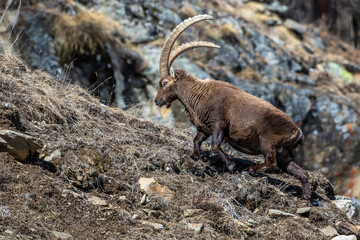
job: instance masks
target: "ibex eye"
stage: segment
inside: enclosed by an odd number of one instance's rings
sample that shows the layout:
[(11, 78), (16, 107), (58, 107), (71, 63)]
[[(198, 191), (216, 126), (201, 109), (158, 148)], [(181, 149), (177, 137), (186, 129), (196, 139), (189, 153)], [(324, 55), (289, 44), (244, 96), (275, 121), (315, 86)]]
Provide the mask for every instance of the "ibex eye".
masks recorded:
[(163, 87), (166, 87), (168, 85), (168, 81), (163, 81), (162, 84)]

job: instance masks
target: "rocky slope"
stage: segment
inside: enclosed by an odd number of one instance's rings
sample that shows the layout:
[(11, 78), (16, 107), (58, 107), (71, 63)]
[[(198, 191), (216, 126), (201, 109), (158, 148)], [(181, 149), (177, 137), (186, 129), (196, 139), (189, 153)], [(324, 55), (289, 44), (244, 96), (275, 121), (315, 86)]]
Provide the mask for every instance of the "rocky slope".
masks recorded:
[[(360, 197), (359, 172), (360, 130), (359, 125), (360, 51), (324, 31), (324, 23), (319, 27), (301, 24), (289, 18), (297, 10), (291, 4), (287, 7), (273, 1), (252, 2), (248, 1), (160, 1), (145, 0), (133, 2), (121, 1), (62, 1), (58, 0), (46, 1), (32, 0), (18, 5), (19, 1), (11, 1), (1, 24), (3, 41), (32, 68), (45, 70), (58, 77), (60, 81), (71, 81), (88, 89), (105, 104), (124, 107), (139, 117), (174, 127), (189, 128), (183, 109), (179, 104), (173, 104), (171, 111), (159, 109), (151, 102), (157, 89), (158, 73), (158, 60), (163, 42), (173, 27), (187, 17), (197, 14), (206, 13), (215, 16), (213, 22), (199, 24), (186, 31), (180, 41), (205, 40), (212, 41), (221, 46), (220, 50), (198, 50), (190, 52), (175, 62), (175, 67), (184, 69), (201, 79), (209, 77), (229, 82), (272, 103), (289, 114), (305, 133), (306, 142), (298, 157), (300, 164), (310, 170), (321, 170), (336, 186), (340, 193), (355, 198)], [(3, 13), (7, 5), (2, 3)], [(297, 13), (305, 14), (306, 10)]]
[[(322, 174), (329, 178), (340, 194), (360, 198), (359, 171), (359, 132), (360, 52), (350, 45), (343, 43), (320, 27), (297, 23), (281, 12), (284, 6), (250, 1), (130, 1), (44, 1), (34, 0), (21, 3), (17, 0), (0, 3), (0, 9), (3, 17), (0, 22), (1, 137), (6, 129), (26, 134), (40, 140), (38, 152), (19, 162), (7, 153), (1, 153), (0, 188), (0, 237), (25, 239), (38, 238), (102, 238), (105, 234), (108, 239), (163, 238), (330, 239), (330, 232), (335, 230), (338, 234), (357, 235), (356, 224), (334, 205), (334, 190)], [(299, 183), (289, 176), (273, 172), (250, 176), (240, 171), (253, 162), (263, 161), (261, 157), (243, 155), (227, 148), (228, 152), (238, 161), (238, 172), (234, 174), (225, 173), (206, 145), (202, 161), (194, 162), (188, 158), (192, 143), (192, 133), (181, 106), (174, 104), (170, 110), (159, 109), (151, 102), (158, 86), (158, 60), (163, 42), (173, 27), (187, 17), (206, 12), (214, 16), (213, 22), (199, 24), (186, 31), (180, 41), (209, 40), (221, 46), (220, 50), (195, 50), (176, 61), (175, 67), (184, 69), (200, 78), (209, 77), (229, 82), (272, 103), (289, 114), (305, 133), (306, 141), (297, 159), (302, 166), (313, 171), (311, 175), (313, 195), (312, 203), (298, 199), (300, 192)], [(344, 200), (345, 205), (348, 215), (354, 215), (350, 202)], [(164, 127), (158, 123), (179, 127), (185, 130)], [(10, 57), (9, 53), (18, 56), (22, 61)], [(93, 98), (83, 88), (88, 90), (100, 100)], [(279, 210), (296, 216), (279, 213), (271, 209)], [(123, 107), (126, 112), (113, 107)], [(306, 213), (296, 213), (300, 209)]]
[(195, 162), (188, 157), (191, 151), (192, 137), (189, 131), (172, 129), (139, 119), (117, 108), (105, 106), (83, 89), (70, 83), (64, 83), (40, 70), (32, 71), (20, 61), (3, 53), (0, 57), (0, 128), (3, 135), (3, 129), (32, 136), (40, 148), (25, 159), (5, 150), (3, 144), (6, 138), (1, 134), (0, 150), (5, 152), (0, 153), (0, 239), (218, 239), (329, 239), (340, 234), (355, 237), (358, 233), (357, 223), (348, 218), (349, 211), (340, 210), (336, 205), (340, 201), (334, 201), (334, 188), (320, 172), (311, 172), (312, 201), (301, 200), (300, 183), (290, 176), (279, 172), (267, 172), (252, 176), (240, 170), (262, 159), (257, 157), (231, 153), (237, 163), (237, 171), (232, 174), (223, 171), (224, 167), (209, 151), (209, 146), (205, 144), (202, 160)]

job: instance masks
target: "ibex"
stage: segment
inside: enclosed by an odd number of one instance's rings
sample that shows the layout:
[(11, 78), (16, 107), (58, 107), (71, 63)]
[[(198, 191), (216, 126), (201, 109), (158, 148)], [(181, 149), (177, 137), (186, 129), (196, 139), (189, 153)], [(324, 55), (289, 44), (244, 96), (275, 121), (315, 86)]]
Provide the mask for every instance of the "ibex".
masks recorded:
[(230, 172), (234, 170), (235, 164), (222, 149), (219, 144), (224, 140), (237, 150), (246, 153), (255, 155), (262, 154), (266, 158), (264, 163), (252, 166), (246, 170), (256, 172), (265, 167), (273, 167), (277, 165), (281, 170), (296, 177), (301, 182), (303, 190), (303, 198), (310, 199), (310, 193), (308, 179), (308, 173), (294, 162), (295, 152), (303, 140), (302, 132), (289, 116), (266, 101), (252, 95), (226, 82), (206, 79), (202, 80), (187, 74), (182, 70), (173, 71), (171, 66), (176, 57), (190, 49), (200, 47), (220, 48), (211, 42), (199, 41), (191, 42), (183, 44), (171, 51), (175, 41), (183, 31), (193, 24), (200, 21), (214, 19), (208, 15), (197, 15), (182, 22), (173, 30), (163, 46), (160, 58), (160, 72), (159, 89), (155, 101), (156, 105), (160, 107), (164, 105), (169, 108), (174, 100), (179, 100), (185, 107), (189, 120), (197, 127), (197, 133), (193, 141), (194, 147), (191, 159), (198, 160), (200, 156), (200, 148), (203, 141), (212, 136), (211, 149), (218, 154)]

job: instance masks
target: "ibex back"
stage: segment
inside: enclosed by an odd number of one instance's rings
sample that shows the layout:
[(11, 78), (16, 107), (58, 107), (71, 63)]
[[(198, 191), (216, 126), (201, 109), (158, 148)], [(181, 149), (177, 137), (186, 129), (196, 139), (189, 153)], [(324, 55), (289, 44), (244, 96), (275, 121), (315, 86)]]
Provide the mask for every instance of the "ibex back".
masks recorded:
[(160, 69), (161, 77), (159, 83), (159, 89), (155, 101), (158, 107), (164, 106), (170, 107), (173, 100), (178, 100), (184, 105), (190, 121), (197, 127), (197, 133), (194, 139), (194, 149), (191, 157), (195, 160), (199, 159), (201, 143), (212, 135), (212, 149), (217, 152), (229, 171), (233, 171), (235, 164), (223, 151), (220, 146), (223, 140), (239, 151), (250, 154), (263, 154), (265, 162), (259, 165), (251, 166), (248, 170), (256, 172), (265, 167), (273, 167), (277, 165), (280, 169), (298, 178), (302, 184), (303, 190), (303, 198), (310, 199), (310, 193), (308, 179), (308, 173), (294, 162), (295, 152), (303, 140), (302, 132), (289, 116), (266, 101), (245, 92), (229, 83), (213, 80), (201, 80), (181, 70), (172, 71), (171, 65), (177, 56), (187, 50), (198, 47), (205, 47), (220, 48), (211, 42), (192, 42), (184, 44), (171, 51), (173, 44), (182, 32), (191, 25), (199, 21), (213, 19), (208, 15), (199, 15), (188, 19), (181, 23), (172, 31), (163, 48), (160, 59)]

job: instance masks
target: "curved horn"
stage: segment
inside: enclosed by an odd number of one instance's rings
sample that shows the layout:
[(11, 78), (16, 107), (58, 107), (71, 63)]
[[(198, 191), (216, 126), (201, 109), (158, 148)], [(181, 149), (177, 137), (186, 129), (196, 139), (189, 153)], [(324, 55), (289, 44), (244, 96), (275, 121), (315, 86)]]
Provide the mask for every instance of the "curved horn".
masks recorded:
[(170, 68), (175, 59), (181, 54), (186, 51), (194, 48), (203, 47), (215, 48), (219, 48), (221, 47), (211, 42), (203, 41), (197, 41), (195, 42), (189, 42), (181, 45), (173, 50), (170, 55), (169, 60), (168, 67)]
[(213, 18), (212, 16), (204, 14), (205, 15), (198, 15), (191, 18), (188, 18), (178, 25), (176, 27), (171, 33), (167, 40), (166, 41), (163, 47), (160, 58), (160, 74), (161, 78), (162, 78), (166, 77), (169, 73), (169, 56), (172, 48), (176, 40), (180, 35), (183, 31), (184, 31), (190, 26), (198, 22), (205, 20), (212, 20)]

